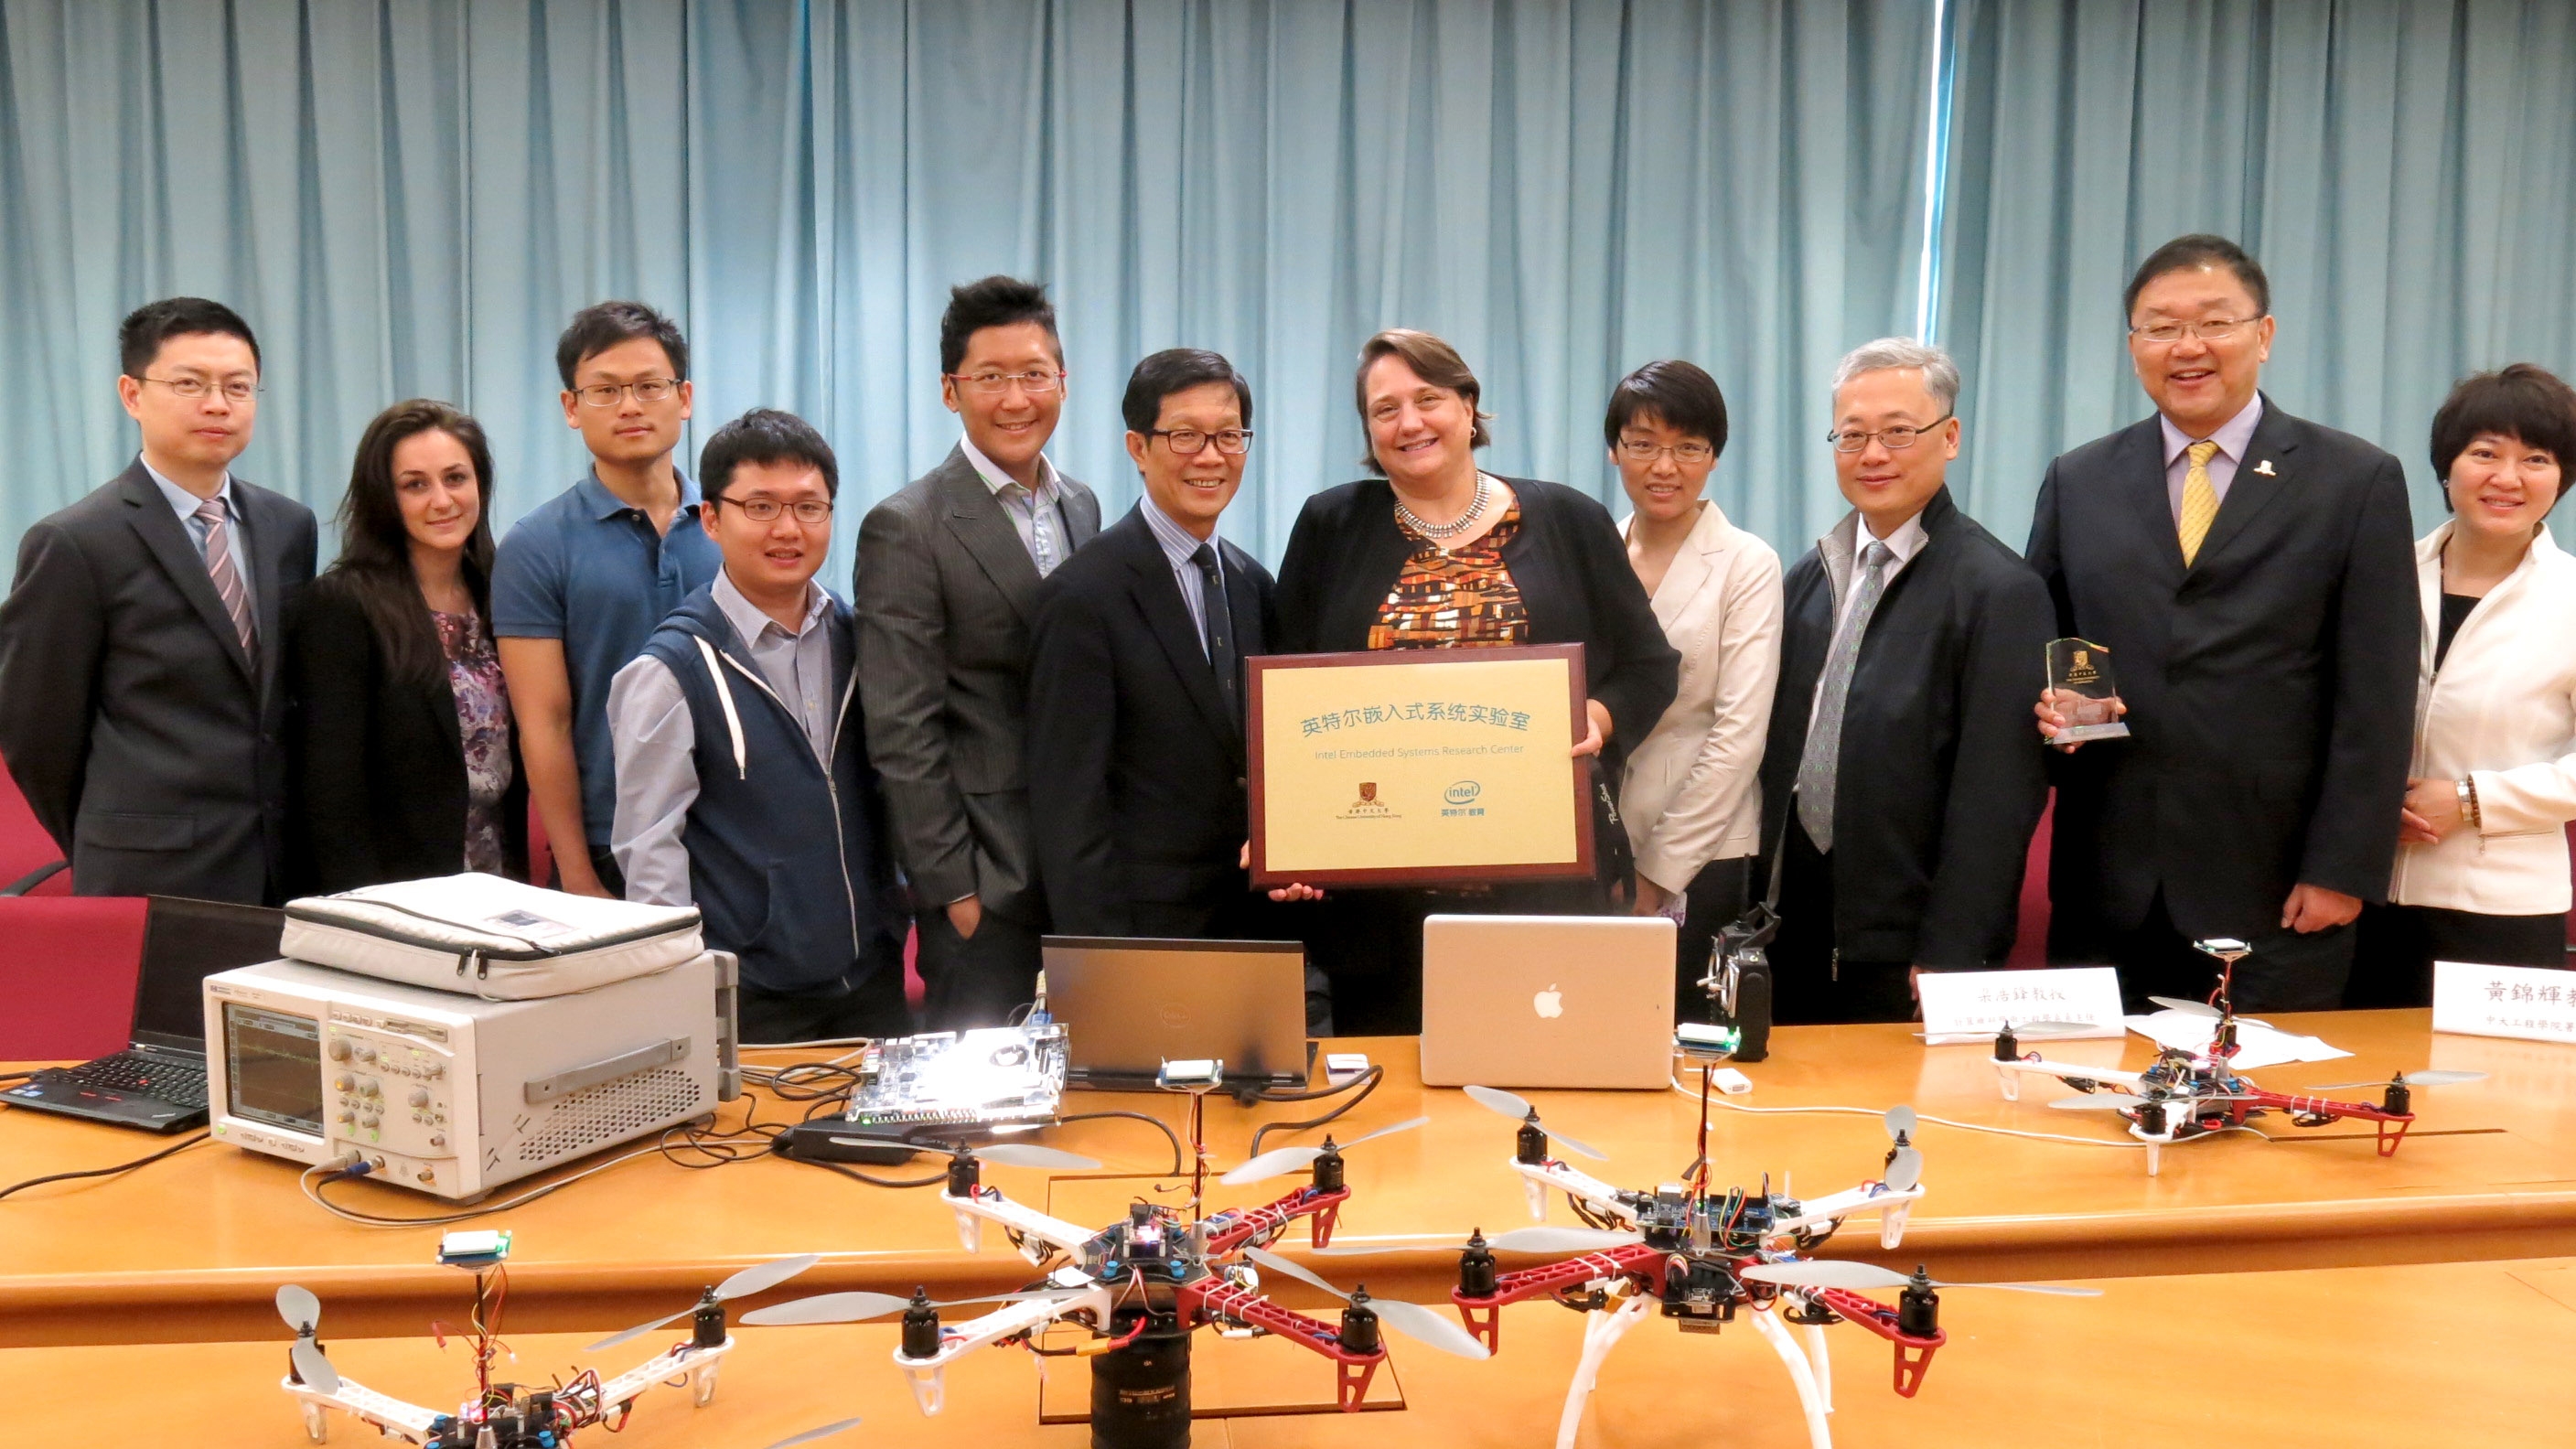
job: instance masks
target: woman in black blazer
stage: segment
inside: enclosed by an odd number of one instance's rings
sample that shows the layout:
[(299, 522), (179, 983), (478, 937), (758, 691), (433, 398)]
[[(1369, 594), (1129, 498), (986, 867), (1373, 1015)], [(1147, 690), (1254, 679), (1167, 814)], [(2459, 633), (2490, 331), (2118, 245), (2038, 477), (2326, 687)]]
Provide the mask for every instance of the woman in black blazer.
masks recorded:
[(526, 799), (509, 708), (488, 621), (493, 538), (486, 510), (492, 473), (486, 440), (476, 420), (443, 403), (413, 399), (379, 414), (363, 435), (339, 517), (341, 556), (307, 590), (296, 617), (289, 666), (295, 700), (296, 823), (301, 890), (325, 892), (473, 870), (526, 878)]
[[(1601, 777), (1616, 781), (1625, 744), (1649, 734), (1674, 696), (1679, 666), (1607, 510), (1594, 499), (1554, 482), (1496, 477), (1477, 469), (1472, 451), (1489, 441), (1476, 378), (1450, 344), (1426, 333), (1396, 328), (1373, 336), (1361, 351), (1356, 394), (1371, 443), (1363, 464), (1382, 476), (1325, 490), (1308, 500), (1292, 533), (1276, 584), (1281, 650), (1290, 653), (1580, 643), (1585, 647), (1589, 732), (1575, 753), (1605, 758)], [(1582, 881), (1509, 884), (1464, 891), (1336, 891), (1313, 945), (1315, 961), (1333, 981), (1335, 1029), (1343, 1034), (1410, 1034), (1420, 1030), (1420, 918), (1431, 913), (1577, 914), (1601, 911), (1609, 903), (1600, 884)], [(1597, 849), (1624, 845), (1623, 833), (1596, 830)]]

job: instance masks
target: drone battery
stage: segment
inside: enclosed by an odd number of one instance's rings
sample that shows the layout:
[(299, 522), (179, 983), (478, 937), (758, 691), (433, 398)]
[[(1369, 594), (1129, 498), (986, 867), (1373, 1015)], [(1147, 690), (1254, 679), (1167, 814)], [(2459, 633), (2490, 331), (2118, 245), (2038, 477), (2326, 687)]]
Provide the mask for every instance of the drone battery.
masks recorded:
[[(1128, 1346), (1092, 1356), (1091, 1441), (1096, 1449), (1186, 1449), (1190, 1442), (1191, 1403), (1190, 1384), (1191, 1329), (1160, 1313)], [(1134, 1330), (1142, 1309), (1120, 1309), (1112, 1320), (1112, 1331), (1121, 1334)]]
[[(857, 1127), (837, 1119), (822, 1119), (796, 1124), (775, 1139), (771, 1150), (796, 1161), (892, 1165), (905, 1162), (938, 1145), (922, 1146), (904, 1140), (901, 1129), (879, 1130)], [(953, 1141), (981, 1142), (990, 1138), (990, 1132), (977, 1128), (953, 1127), (939, 1130), (941, 1144)]]

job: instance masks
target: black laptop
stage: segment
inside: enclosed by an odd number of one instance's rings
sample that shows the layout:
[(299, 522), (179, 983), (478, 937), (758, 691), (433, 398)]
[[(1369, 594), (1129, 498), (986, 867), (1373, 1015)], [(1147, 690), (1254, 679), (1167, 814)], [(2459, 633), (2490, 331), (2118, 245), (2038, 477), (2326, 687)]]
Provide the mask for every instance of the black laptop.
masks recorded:
[(157, 896), (149, 898), (129, 1049), (73, 1067), (43, 1069), (28, 1081), (0, 1093), (1, 1103), (160, 1132), (174, 1132), (204, 1125), (209, 1117), (202, 983), (212, 973), (278, 959), (284, 914), (279, 909)]

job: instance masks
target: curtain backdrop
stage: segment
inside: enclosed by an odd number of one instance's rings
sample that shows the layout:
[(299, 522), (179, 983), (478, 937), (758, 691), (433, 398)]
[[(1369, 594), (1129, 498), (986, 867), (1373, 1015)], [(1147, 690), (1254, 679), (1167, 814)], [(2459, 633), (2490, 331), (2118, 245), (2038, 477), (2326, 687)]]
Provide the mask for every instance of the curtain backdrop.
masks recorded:
[(1962, 504), (2018, 546), (2044, 469), (2053, 455), (2150, 412), (2129, 365), (2119, 295), (2136, 262), (2173, 235), (2210, 230), (2239, 239), (2267, 268), (2279, 331), (2263, 385), (2280, 407), (2376, 441), (2406, 464), (2419, 535), (2444, 516), (2426, 450), (2431, 414), (2458, 376), (2521, 359), (2576, 377), (2576, 7), (2563, 0), (2344, 0), (2273, 4), (2228, 0), (1958, 0), (1938, 333), (1965, 371)]
[(949, 285), (997, 270), (1052, 284), (1072, 386), (1053, 456), (1121, 511), (1137, 490), (1116, 409), (1128, 368), (1146, 351), (1185, 343), (1224, 350), (1256, 385), (1258, 443), (1227, 533), (1274, 560), (1306, 494), (1357, 474), (1349, 364), (1365, 335), (1387, 324), (1430, 328), (1461, 345), (1498, 416), (1488, 464), (1617, 495), (1596, 428), (1608, 385), (1644, 360), (1685, 355), (1717, 375), (1735, 416), (1715, 496), (1791, 555), (1841, 511), (1822, 437), (1832, 361), (1851, 344), (1912, 327), (1924, 205), (1932, 10), (1921, 1), (1359, 0), (932, 0), (928, 3), (675, 0), (0, 0), (0, 416), (14, 459), (0, 498), (0, 544), (120, 469), (134, 443), (112, 391), (116, 319), (146, 298), (193, 291), (235, 304), (263, 336), (268, 389), (242, 475), (331, 510), (365, 419), (393, 400), (424, 393), (464, 404), (492, 434), (502, 524), (571, 481), (584, 460), (557, 407), (552, 342), (575, 307), (616, 295), (668, 309), (691, 336), (698, 401), (686, 457), (718, 422), (756, 404), (793, 408), (819, 424), (841, 453), (846, 495), (833, 583), (843, 588), (857, 509), (937, 462), (957, 435), (936, 397), (936, 329)]

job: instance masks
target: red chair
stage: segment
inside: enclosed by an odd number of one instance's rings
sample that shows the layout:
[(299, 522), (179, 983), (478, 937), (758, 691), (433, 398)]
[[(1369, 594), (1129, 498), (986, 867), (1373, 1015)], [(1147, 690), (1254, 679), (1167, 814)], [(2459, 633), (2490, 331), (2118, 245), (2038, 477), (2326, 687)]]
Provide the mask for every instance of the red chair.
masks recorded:
[(70, 894), (69, 872), (60, 848), (38, 821), (6, 768), (0, 768), (0, 896), (36, 895), (65, 896)]
[(2026, 858), (2024, 878), (2019, 901), (2019, 922), (2015, 944), (2006, 964), (2015, 969), (2045, 967), (2051, 910), (2049, 892), (2049, 865), (2055, 795), (2053, 791), (2034, 832)]
[(128, 1044), (144, 934), (146, 901), (139, 897), (38, 897), (0, 901), (0, 1002), (0, 1061), (44, 1061), (88, 1058), (120, 1050)]

